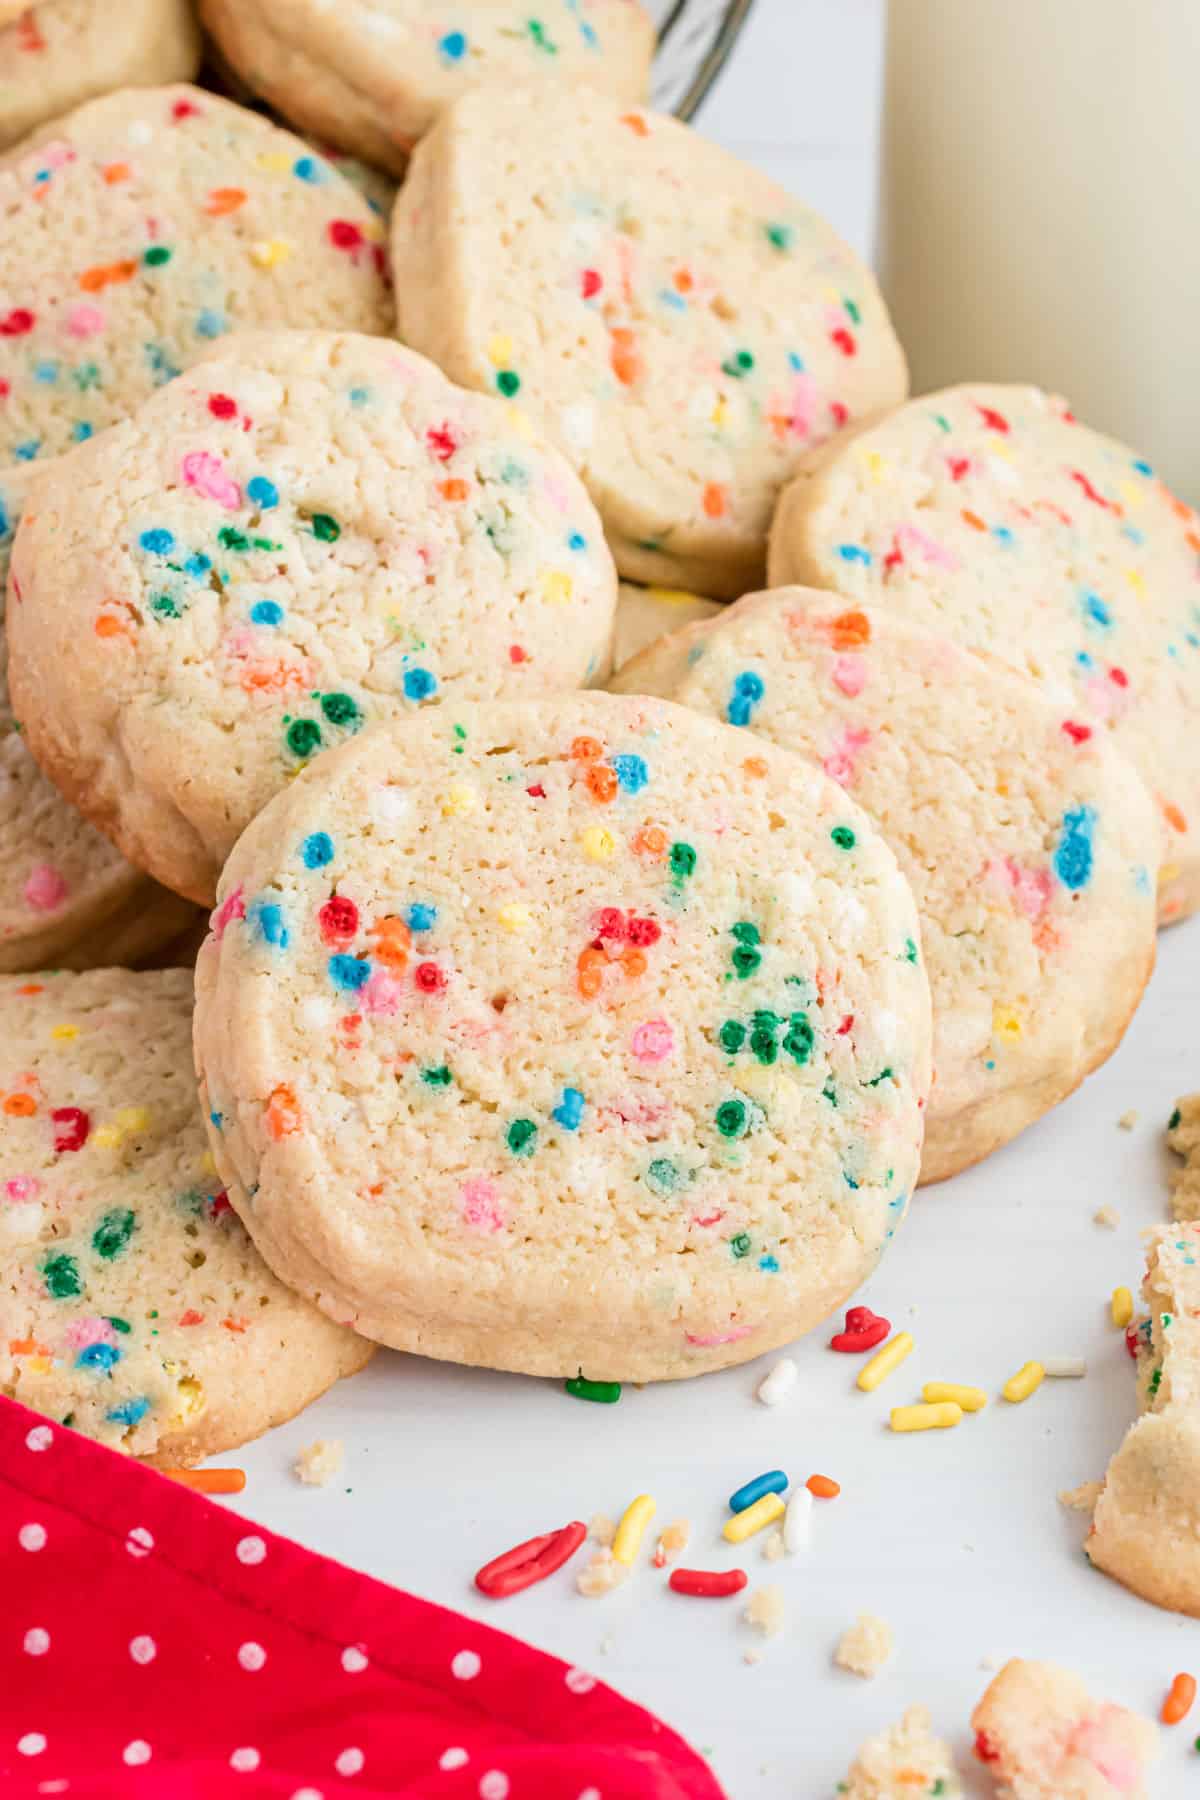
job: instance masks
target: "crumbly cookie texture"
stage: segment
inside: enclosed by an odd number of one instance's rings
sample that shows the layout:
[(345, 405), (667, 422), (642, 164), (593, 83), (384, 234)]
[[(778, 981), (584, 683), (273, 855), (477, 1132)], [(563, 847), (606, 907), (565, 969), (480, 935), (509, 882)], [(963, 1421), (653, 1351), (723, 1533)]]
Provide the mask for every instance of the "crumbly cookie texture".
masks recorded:
[(873, 608), (793, 586), (747, 597), (712, 618), (661, 639), (618, 672), (611, 684), (617, 691), (659, 693), (813, 759), (864, 806), (897, 855), (916, 897), (934, 1003), (934, 1074), (922, 1164), (922, 1181), (941, 1180), (989, 1154), (1053, 1107), (1117, 1047), (1155, 963), (1158, 822), (1140, 778), (1108, 737), (1077, 726), (1068, 704), (1001, 662)]
[[(892, 854), (851, 799), (800, 759), (665, 702), (579, 692), (540, 702), (448, 705), (348, 742), (279, 795), (244, 834), (223, 874), (212, 934), (198, 961), (197, 1053), (215, 1155), (236, 1208), (280, 1277), (379, 1340), (429, 1355), (545, 1375), (640, 1380), (681, 1377), (745, 1360), (791, 1340), (835, 1310), (873, 1267), (904, 1211), (915, 1175), (928, 1082), (928, 987), (916, 951), (915, 907)], [(861, 1022), (853, 1037), (838, 1030), (848, 1012)]]
[(1200, 623), (1195, 609), (1200, 520), (1168, 491), (1139, 454), (1078, 424), (1063, 401), (1023, 386), (964, 386), (925, 396), (811, 457), (781, 498), (771, 536), (770, 584), (800, 582), (840, 591), (858, 603), (877, 602), (898, 618), (929, 627), (1027, 671), (1070, 706), (1066, 717), (1079, 733), (1108, 731), (1141, 773), (1159, 811), (1163, 846), (1158, 878), (1160, 918), (1170, 922), (1200, 905)]
[(612, 668), (617, 671), (662, 636), (679, 630), (692, 623), (713, 617), (723, 611), (720, 603), (682, 590), (623, 583), (620, 586), (613, 641)]
[(457, 103), (420, 145), (393, 213), (392, 240), (400, 335), (465, 385), (515, 397), (573, 459), (601, 511), (620, 571), (633, 580), (731, 599), (762, 581), (770, 515), (779, 490), (808, 450), (862, 415), (899, 403), (908, 388), (905, 363), (874, 278), (827, 224), (763, 175), (673, 119), (624, 107), (600, 93), (479, 92)]
[(933, 1734), (931, 1715), (925, 1707), (915, 1706), (908, 1708), (899, 1722), (863, 1743), (845, 1781), (836, 1788), (840, 1800), (934, 1800), (956, 1800), (962, 1791), (949, 1747)]
[(1142, 1412), (1109, 1465), (1085, 1549), (1092, 1562), (1150, 1601), (1165, 1607), (1200, 1617), (1200, 1224), (1188, 1222), (1158, 1228), (1150, 1235), (1146, 1275), (1141, 1289), (1150, 1315), (1138, 1330), (1138, 1396)]
[(200, 64), (200, 39), (190, 0), (123, 0), (119, 8), (104, 0), (47, 0), (32, 6), (25, 0), (0, 0), (0, 150), (14, 144), (43, 124), (92, 99), (117, 90), (192, 79)]
[(376, 722), (440, 705), (448, 697), (535, 696), (580, 685), (609, 642), (616, 601), (616, 576), (595, 509), (562, 457), (518, 426), (503, 403), (455, 388), (426, 360), (384, 338), (332, 333), (247, 333), (151, 398), (137, 415), (35, 477), (13, 551), (12, 686), (29, 746), (56, 782), (131, 859), (178, 892), (211, 903), (218, 874), (237, 837), (264, 804), (318, 754)]
[(147, 974), (112, 970), (0, 979), (0, 1007), (5, 1025), (0, 1065), (0, 1392), (111, 1446), (160, 1464), (190, 1463), (242, 1443), (285, 1419), (368, 1359), (372, 1347), (281, 1286), (265, 1267), (230, 1207), (212, 1166), (199, 1113), (190, 1047), (191, 976), (180, 969)]
[(382, 223), (365, 199), (307, 144), (258, 115), (195, 87), (179, 85), (112, 92), (55, 121), (0, 159), (0, 262), (7, 271), (0, 317), (0, 465), (54, 456), (130, 415), (152, 393), (207, 354), (225, 334), (257, 325), (278, 330), (336, 323), (345, 331), (389, 332), (393, 310), (386, 282)]
[(976, 1736), (975, 1753), (999, 1785), (1000, 1800), (1147, 1800), (1146, 1768), (1157, 1752), (1157, 1729), (1148, 1720), (1115, 1704), (1093, 1701), (1080, 1677), (1048, 1663), (1015, 1659), (1008, 1662), (988, 1687), (971, 1717)]
[(303, 1448), (296, 1457), (293, 1466), (297, 1479), (305, 1485), (326, 1486), (343, 1470), (345, 1458), (344, 1444), (338, 1439), (319, 1439)]
[(891, 1625), (879, 1616), (864, 1613), (858, 1615), (857, 1622), (843, 1633), (836, 1647), (833, 1660), (837, 1666), (866, 1679), (874, 1678), (891, 1658), (894, 1648), (894, 1636)]
[(189, 905), (136, 870), (66, 801), (33, 761), (13, 710), (8, 689), (5, 596), (11, 548), (32, 471), (19, 465), (0, 471), (0, 836), (6, 851), (0, 866), (0, 972), (11, 973), (46, 967), (75, 968), (140, 962), (180, 936), (198, 916)]
[(1169, 1179), (1174, 1218), (1183, 1222), (1200, 1219), (1200, 1092), (1180, 1097), (1171, 1115), (1166, 1134), (1167, 1146), (1183, 1159), (1183, 1163), (1172, 1168)]
[(573, 95), (584, 83), (626, 102), (640, 100), (645, 93), (655, 36), (653, 24), (638, 0), (539, 0), (535, 17), (526, 0), (456, 0), (452, 8), (426, 0), (339, 0), (335, 8), (320, 0), (201, 0), (202, 18), (228, 60), (248, 86), (298, 126), (401, 176), (412, 148), (456, 98), (476, 87), (508, 88), (515, 84), (560, 85)]

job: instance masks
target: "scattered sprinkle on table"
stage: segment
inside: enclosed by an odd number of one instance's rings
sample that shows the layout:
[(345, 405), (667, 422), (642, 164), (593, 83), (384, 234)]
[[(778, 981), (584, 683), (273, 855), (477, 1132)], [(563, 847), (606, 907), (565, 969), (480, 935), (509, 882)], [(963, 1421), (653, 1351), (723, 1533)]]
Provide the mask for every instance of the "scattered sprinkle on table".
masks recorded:
[(162, 1468), (160, 1472), (177, 1483), (207, 1495), (226, 1495), (242, 1493), (246, 1485), (245, 1471), (239, 1468)]
[(781, 1358), (760, 1383), (756, 1391), (756, 1399), (766, 1407), (777, 1407), (786, 1397), (795, 1385), (798, 1378), (797, 1364), (791, 1358)]
[(1131, 1291), (1127, 1287), (1119, 1286), (1113, 1290), (1111, 1301), (1111, 1316), (1114, 1327), (1125, 1329), (1132, 1321), (1134, 1309)]
[(964, 1415), (961, 1406), (954, 1402), (946, 1402), (893, 1407), (890, 1416), (890, 1430), (900, 1433), (920, 1432), (936, 1429), (949, 1429), (961, 1424)]
[(1174, 1725), (1181, 1722), (1190, 1711), (1195, 1699), (1197, 1688), (1196, 1679), (1189, 1673), (1180, 1673), (1175, 1676), (1170, 1689), (1161, 1709), (1161, 1721), (1167, 1725)]
[(838, 1497), (841, 1492), (840, 1484), (831, 1478), (820, 1474), (813, 1474), (807, 1480), (806, 1487), (816, 1498), (829, 1499)]
[(593, 1381), (581, 1376), (565, 1380), (565, 1391), (571, 1396), (582, 1400), (609, 1405), (614, 1404), (620, 1400), (622, 1389), (620, 1382), (610, 1381)]
[(929, 1404), (952, 1402), (957, 1404), (964, 1412), (976, 1412), (984, 1409), (987, 1403), (987, 1393), (978, 1387), (934, 1381), (923, 1384), (922, 1399)]
[(769, 1492), (729, 1519), (723, 1527), (723, 1535), (729, 1543), (740, 1543), (783, 1518), (787, 1509), (777, 1492)]
[(857, 1387), (864, 1392), (873, 1391), (904, 1361), (914, 1348), (914, 1339), (909, 1332), (899, 1332), (880, 1349), (861, 1370), (857, 1378)]
[(1005, 1383), (1002, 1392), (1005, 1399), (1013, 1404), (1021, 1403), (1030, 1397), (1041, 1384), (1045, 1376), (1045, 1371), (1042, 1365), (1035, 1361), (1029, 1361)]
[(725, 1571), (707, 1571), (681, 1568), (673, 1571), (669, 1578), (668, 1585), (672, 1591), (684, 1595), (708, 1598), (726, 1597), (742, 1591), (748, 1584), (748, 1578), (744, 1570), (737, 1568)]
[(509, 1597), (545, 1579), (564, 1565), (585, 1540), (588, 1528), (580, 1521), (573, 1521), (558, 1530), (532, 1538), (503, 1553), (479, 1569), (474, 1577), (475, 1587), (493, 1599)]
[(649, 1494), (641, 1494), (634, 1499), (626, 1509), (617, 1527), (612, 1546), (612, 1554), (617, 1561), (627, 1566), (633, 1564), (647, 1528), (656, 1511), (656, 1503)]
[(1055, 1357), (1043, 1359), (1042, 1365), (1045, 1377), (1055, 1379), (1080, 1379), (1086, 1376), (1087, 1366), (1085, 1359), (1078, 1357)]
[(729, 1510), (735, 1514), (745, 1511), (766, 1494), (773, 1493), (783, 1495), (789, 1484), (786, 1472), (777, 1469), (764, 1472), (741, 1486), (729, 1498)]

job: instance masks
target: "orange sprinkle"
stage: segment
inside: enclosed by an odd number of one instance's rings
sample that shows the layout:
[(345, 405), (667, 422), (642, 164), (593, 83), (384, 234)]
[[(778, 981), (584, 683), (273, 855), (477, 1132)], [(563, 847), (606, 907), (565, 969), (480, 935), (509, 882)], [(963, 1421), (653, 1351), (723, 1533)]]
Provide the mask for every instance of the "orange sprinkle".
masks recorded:
[(650, 135), (649, 128), (645, 120), (641, 115), (632, 112), (622, 116), (620, 122), (628, 127), (639, 137), (645, 138)]
[(633, 980), (645, 973), (647, 966), (647, 959), (643, 951), (638, 948), (628, 948), (621, 955), (621, 964), (627, 976)]
[(585, 762), (595, 762), (602, 754), (602, 746), (596, 739), (581, 735), (573, 740), (570, 747), (569, 754), (573, 760)]
[(815, 1497), (830, 1499), (837, 1497), (841, 1491), (840, 1484), (828, 1477), (821, 1475), (812, 1475), (807, 1479), (806, 1486)]
[(673, 277), (673, 285), (679, 293), (685, 294), (692, 291), (694, 284), (694, 278), (688, 269), (681, 269), (676, 271)]
[(600, 991), (607, 960), (603, 952), (592, 947), (587, 947), (580, 955), (577, 962), (577, 985), (579, 993), (585, 998), (594, 998)]
[(46, 50), (46, 42), (40, 31), (31, 6), (28, 11), (21, 15), (16, 24), (17, 38), (17, 47), (21, 52), (36, 53)]
[(631, 846), (635, 854), (644, 855), (653, 860), (660, 860), (666, 852), (667, 840), (665, 831), (658, 826), (646, 825), (638, 829), (631, 841)]
[(983, 532), (987, 530), (985, 522), (974, 512), (970, 510), (963, 510), (961, 514), (962, 518), (969, 526), (978, 531)]
[(466, 481), (458, 478), (451, 478), (438, 483), (438, 491), (441, 496), (448, 501), (463, 501), (468, 497), (469, 489)]
[(124, 162), (114, 162), (102, 167), (103, 180), (109, 185), (116, 185), (129, 179), (131, 172), (129, 164)]
[(103, 638), (126, 637), (133, 641), (135, 634), (129, 622), (114, 613), (102, 613), (96, 617), (94, 628), (96, 636)]
[(744, 759), (743, 768), (747, 776), (756, 779), (764, 778), (767, 773), (767, 765), (764, 759), (757, 755)]
[(287, 1135), (295, 1134), (301, 1128), (301, 1113), (294, 1091), (288, 1084), (280, 1084), (272, 1091), (267, 1104), (265, 1115), (265, 1124), (269, 1136), (276, 1141)]
[(188, 1308), (180, 1317), (178, 1322), (181, 1327), (192, 1327), (204, 1323), (204, 1315), (197, 1310)]
[(871, 633), (869, 622), (865, 614), (857, 610), (850, 610), (840, 614), (833, 620), (830, 629), (832, 646), (839, 650), (847, 650), (863, 646), (870, 642)]
[(279, 661), (274, 663), (249, 665), (244, 668), (239, 677), (239, 684), (243, 691), (249, 693), (261, 692), (282, 693), (291, 687), (302, 688), (309, 685), (305, 668)]
[(1179, 1723), (1186, 1717), (1194, 1702), (1197, 1689), (1196, 1679), (1189, 1673), (1180, 1673), (1175, 1676), (1168, 1694), (1161, 1709), (1161, 1719), (1164, 1724), (1171, 1725)]
[(44, 984), (36, 983), (28, 983), (22, 985), (17, 991), (18, 995), (25, 997), (35, 995), (44, 991)]
[(32, 1338), (9, 1340), (9, 1353), (15, 1355), (34, 1355), (47, 1356), (51, 1353), (48, 1348)]
[(247, 191), (234, 187), (212, 189), (204, 204), (204, 210), (209, 216), (218, 217), (228, 215), (241, 207), (247, 199)]
[(714, 519), (724, 516), (728, 508), (728, 490), (721, 484), (710, 482), (705, 486), (702, 499), (703, 511), (707, 517)]
[(1186, 834), (1188, 830), (1188, 824), (1185, 816), (1175, 804), (1170, 802), (1162, 802), (1162, 809), (1165, 817), (1174, 830), (1182, 834)]
[(236, 1494), (242, 1492), (247, 1484), (244, 1470), (237, 1468), (192, 1469), (171, 1467), (160, 1469), (161, 1473), (169, 1479), (200, 1493), (211, 1495)]
[(615, 770), (605, 764), (594, 762), (587, 769), (586, 782), (590, 792), (595, 800), (602, 804), (610, 803), (617, 794), (619, 783)]
[(1188, 530), (1185, 534), (1185, 540), (1189, 547), (1195, 553), (1200, 554), (1200, 537), (1195, 530)]
[(375, 924), (368, 934), (374, 943), (377, 959), (391, 969), (401, 972), (406, 968), (411, 942), (411, 931), (404, 920), (394, 915), (389, 915)]
[(222, 1327), (232, 1332), (240, 1334), (244, 1333), (247, 1329), (248, 1321), (244, 1319), (236, 1319), (229, 1317), (221, 1321)]
[(83, 291), (96, 294), (111, 285), (119, 285), (132, 279), (136, 272), (138, 265), (135, 260), (124, 260), (107, 265), (99, 265), (88, 268), (78, 277), (78, 284)]
[(636, 347), (636, 341), (632, 331), (622, 327), (613, 327), (611, 331), (610, 361), (614, 374), (625, 387), (634, 385), (643, 372), (644, 365)]
[(3, 1111), (6, 1115), (16, 1117), (28, 1117), (34, 1115), (37, 1109), (36, 1102), (32, 1096), (26, 1093), (12, 1093), (5, 1098), (3, 1104)]

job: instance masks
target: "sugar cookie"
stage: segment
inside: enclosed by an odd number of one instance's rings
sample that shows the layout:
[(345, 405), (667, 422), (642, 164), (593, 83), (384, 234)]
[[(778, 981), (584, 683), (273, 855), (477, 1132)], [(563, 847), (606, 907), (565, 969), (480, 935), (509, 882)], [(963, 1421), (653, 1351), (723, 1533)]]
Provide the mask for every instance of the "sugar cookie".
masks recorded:
[(933, 1734), (931, 1717), (925, 1706), (909, 1707), (897, 1724), (868, 1739), (861, 1747), (844, 1783), (837, 1788), (839, 1800), (927, 1800), (935, 1795), (940, 1800), (956, 1800), (962, 1791), (949, 1746)]
[(612, 660), (614, 670), (618, 670), (661, 636), (681, 629), (686, 625), (714, 616), (721, 611), (720, 603), (681, 590), (638, 586), (623, 582), (620, 586), (613, 643)]
[(1157, 1753), (1158, 1730), (1148, 1720), (1115, 1704), (1094, 1702), (1080, 1676), (1050, 1664), (1016, 1659), (1009, 1661), (989, 1685), (972, 1716), (977, 1756), (1010, 1800), (1148, 1800), (1146, 1769)]

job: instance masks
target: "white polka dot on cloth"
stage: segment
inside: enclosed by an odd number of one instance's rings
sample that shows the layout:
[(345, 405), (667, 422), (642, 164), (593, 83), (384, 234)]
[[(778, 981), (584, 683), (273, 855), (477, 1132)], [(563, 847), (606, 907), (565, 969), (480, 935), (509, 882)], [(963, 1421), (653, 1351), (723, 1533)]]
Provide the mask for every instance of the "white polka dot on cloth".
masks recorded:
[(23, 1641), (23, 1646), (25, 1653), (31, 1656), (40, 1656), (46, 1654), (50, 1647), (50, 1634), (44, 1628), (34, 1627), (26, 1631)]
[(36, 1522), (28, 1522), (20, 1528), (18, 1534), (18, 1542), (21, 1548), (29, 1552), (37, 1552), (44, 1548), (47, 1541), (47, 1534), (44, 1526)]
[(142, 1558), (150, 1554), (154, 1547), (154, 1540), (150, 1531), (143, 1526), (136, 1526), (130, 1530), (126, 1538), (125, 1547), (128, 1553), (135, 1558)]
[(136, 1663), (142, 1666), (147, 1665), (154, 1660), (157, 1654), (157, 1646), (155, 1641), (150, 1635), (140, 1634), (131, 1639), (128, 1646), (131, 1659)]
[(439, 1768), (444, 1771), (449, 1772), (465, 1766), (469, 1760), (469, 1753), (462, 1747), (455, 1746), (447, 1749), (439, 1759)]
[(477, 1652), (469, 1650), (462, 1650), (455, 1655), (451, 1662), (451, 1672), (458, 1680), (470, 1680), (479, 1675), (483, 1662)]
[(602, 1795), (600, 1790), (594, 1787), (589, 1787), (581, 1792), (576, 1800), (602, 1800)]
[(256, 1535), (249, 1535), (239, 1540), (236, 1549), (237, 1559), (244, 1565), (251, 1566), (263, 1563), (267, 1554), (267, 1548), (263, 1539)]
[(261, 1760), (260, 1752), (255, 1748), (247, 1746), (236, 1748), (231, 1754), (229, 1760), (231, 1768), (238, 1772), (252, 1772), (258, 1768)]
[(69, 1779), (64, 1778), (57, 1778), (40, 1781), (37, 1788), (38, 1795), (52, 1795), (68, 1792), (70, 1787)]
[(133, 1740), (126, 1745), (122, 1753), (122, 1761), (129, 1766), (142, 1766), (151, 1760), (152, 1753), (151, 1746), (144, 1740)]
[(335, 1769), (338, 1774), (344, 1776), (352, 1776), (358, 1774), (365, 1765), (365, 1755), (359, 1747), (348, 1747), (339, 1754), (335, 1760)]
[(27, 1448), (32, 1452), (42, 1452), (50, 1448), (53, 1442), (53, 1432), (49, 1426), (43, 1425), (31, 1429), (26, 1436), (25, 1443)]
[(567, 1670), (564, 1678), (566, 1686), (571, 1693), (577, 1695), (585, 1695), (594, 1689), (597, 1684), (596, 1678), (582, 1669), (572, 1667)]
[(510, 1787), (509, 1778), (500, 1770), (489, 1770), (481, 1777), (478, 1788), (480, 1800), (507, 1800)]
[(341, 1659), (341, 1666), (346, 1673), (360, 1673), (368, 1667), (368, 1658), (361, 1646), (349, 1646), (342, 1650)]
[(252, 1641), (247, 1641), (240, 1646), (237, 1655), (237, 1659), (242, 1669), (248, 1672), (258, 1672), (266, 1665), (267, 1653), (261, 1645)]
[(324, 1800), (320, 1790), (310, 1787), (306, 1787), (301, 1789), (296, 1790), (291, 1797), (291, 1800)]
[(19, 1754), (24, 1756), (31, 1757), (41, 1754), (47, 1747), (47, 1738), (39, 1732), (28, 1732), (18, 1739), (16, 1747)]

